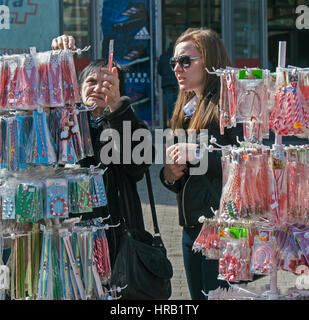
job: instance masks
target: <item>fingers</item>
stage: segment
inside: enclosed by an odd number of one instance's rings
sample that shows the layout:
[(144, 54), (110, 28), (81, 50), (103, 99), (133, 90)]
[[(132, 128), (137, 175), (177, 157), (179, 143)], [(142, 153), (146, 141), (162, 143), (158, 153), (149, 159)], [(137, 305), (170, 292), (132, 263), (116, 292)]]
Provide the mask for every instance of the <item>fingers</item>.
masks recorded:
[(117, 109), (120, 98), (119, 80), (117, 68), (113, 66), (112, 71), (107, 70), (109, 69), (107, 68), (102, 68), (101, 71), (103, 74), (103, 78), (104, 80), (102, 84), (102, 91), (105, 95), (106, 97), (105, 101), (107, 105), (109, 105), (111, 112), (115, 111)]
[(166, 150), (167, 163), (170, 164), (186, 164), (187, 160), (187, 157), (186, 148), (184, 148), (179, 144), (175, 144), (171, 146)]
[(177, 145), (173, 145), (168, 148), (167, 147), (166, 154), (166, 163), (169, 164), (175, 164), (175, 160), (176, 161), (179, 154), (179, 149)]
[(55, 37), (52, 41), (51, 48), (54, 50), (59, 50), (60, 48), (59, 44), (58, 43), (58, 39), (56, 38)]
[(166, 165), (164, 169), (164, 174), (169, 181), (176, 181), (180, 179), (184, 174), (184, 170), (188, 167), (185, 165)]
[(175, 144), (171, 146), (166, 149), (166, 155), (168, 158), (172, 158), (175, 154), (176, 153), (179, 151), (179, 146), (178, 148), (177, 144)]
[(103, 75), (104, 79), (111, 81), (115, 80), (117, 81), (119, 80), (117, 68), (115, 67), (112, 68), (112, 71), (109, 71), (108, 68), (104, 67), (105, 68), (101, 68), (101, 72), (105, 75)]
[(118, 71), (116, 67), (113, 67), (112, 69), (112, 73), (118, 78)]
[(53, 50), (58, 50), (69, 49), (71, 50), (75, 48), (75, 40), (73, 36), (63, 35), (53, 39), (52, 42), (51, 46)]
[(104, 81), (103, 84), (103, 89), (102, 89), (106, 94), (111, 93), (118, 90), (119, 92), (119, 80), (118, 75), (117, 68), (114, 67), (111, 72), (106, 68), (102, 68), (101, 71), (103, 74)]
[(68, 40), (68, 45), (69, 49), (75, 49), (75, 38), (72, 36), (68, 36), (69, 42)]

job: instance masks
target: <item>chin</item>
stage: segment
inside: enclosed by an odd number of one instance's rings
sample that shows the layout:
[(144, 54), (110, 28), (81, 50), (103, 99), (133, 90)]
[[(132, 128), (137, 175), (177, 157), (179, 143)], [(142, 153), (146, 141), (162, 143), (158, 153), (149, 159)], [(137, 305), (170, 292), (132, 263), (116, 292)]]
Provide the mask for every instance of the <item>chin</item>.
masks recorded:
[(105, 109), (106, 107), (105, 103), (102, 103), (102, 101), (93, 99), (89, 99), (89, 101), (88, 99), (85, 105), (87, 105), (85, 106), (91, 107), (95, 105), (100, 108), (101, 108)]
[(187, 91), (187, 87), (185, 85), (181, 85), (180, 83), (179, 88), (179, 89), (183, 91)]
[(185, 87), (180, 87), (180, 91), (181, 90), (185, 92), (191, 92), (192, 90), (193, 89), (183, 86)]

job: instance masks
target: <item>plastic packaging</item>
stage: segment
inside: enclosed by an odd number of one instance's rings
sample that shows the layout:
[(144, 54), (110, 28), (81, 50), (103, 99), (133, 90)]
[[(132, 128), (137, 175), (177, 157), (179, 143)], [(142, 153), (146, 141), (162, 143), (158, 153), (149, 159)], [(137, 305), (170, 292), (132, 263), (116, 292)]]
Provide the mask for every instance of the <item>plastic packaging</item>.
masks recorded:
[(61, 50), (60, 54), (61, 68), (62, 81), (63, 95), (63, 99), (65, 104), (69, 104), (72, 105), (80, 101), (80, 97), (78, 85), (76, 75), (74, 63), (73, 59), (73, 55), (71, 50)]
[(7, 61), (9, 70), (8, 84), (7, 89), (8, 87), (8, 93), (7, 108), (11, 108), (15, 109), (17, 105), (18, 91), (17, 85), (19, 69), (20, 67), (20, 60), (18, 56), (14, 55), (15, 56), (10, 56), (9, 60)]
[(219, 272), (218, 279), (222, 280), (226, 280), (230, 282), (238, 282), (243, 280), (247, 281), (252, 279), (252, 275), (250, 275), (250, 251), (248, 235), (248, 230), (243, 228), (229, 227), (231, 228), (225, 228), (220, 231), (221, 238), (220, 242), (221, 252), (221, 257), (219, 260)]
[(91, 191), (91, 195), (92, 203), (93, 207), (102, 207), (107, 205), (107, 200), (104, 183), (103, 178), (103, 170), (100, 171), (102, 172), (92, 173), (90, 176)]
[(69, 218), (68, 201), (68, 183), (66, 179), (46, 179), (45, 182), (45, 194), (46, 212), (47, 218)]
[(17, 83), (16, 87), (18, 88), (18, 95), (16, 101), (16, 107), (23, 109), (34, 109), (38, 104), (38, 75), (37, 64), (35, 59), (33, 55), (29, 54), (25, 54), (18, 57), (20, 61), (19, 66), (18, 76)]
[(252, 256), (251, 260), (250, 271), (255, 274), (260, 274), (266, 275), (271, 273), (274, 267), (275, 263), (275, 238), (271, 234), (270, 230), (261, 230), (258, 237), (257, 235), (254, 239), (254, 244), (252, 250)]
[(69, 196), (69, 203), (70, 201), (69, 211), (74, 214), (75, 213), (83, 213), (92, 212), (93, 209), (92, 204), (91, 196), (90, 181), (89, 176), (81, 174), (80, 175), (68, 176)]
[(56, 54), (52, 51), (53, 52), (49, 52), (48, 71), (49, 80), (50, 88), (50, 106), (56, 107), (60, 107), (64, 106), (64, 99), (63, 94), (62, 79), (61, 64), (60, 55)]
[(6, 108), (8, 101), (8, 89), (9, 91), (8, 84), (10, 75), (10, 71), (8, 63), (6, 58), (2, 57), (0, 57), (0, 108)]
[(206, 220), (203, 224), (203, 225), (199, 234), (195, 240), (192, 249), (196, 252), (200, 252), (204, 255), (206, 259), (218, 259), (220, 255), (219, 246), (220, 248), (220, 240), (218, 227), (214, 224), (209, 224)]
[(272, 183), (271, 190), (270, 219), (276, 226), (280, 226), (287, 222), (287, 183), (286, 160), (286, 154), (282, 148), (278, 148), (270, 151), (270, 175)]

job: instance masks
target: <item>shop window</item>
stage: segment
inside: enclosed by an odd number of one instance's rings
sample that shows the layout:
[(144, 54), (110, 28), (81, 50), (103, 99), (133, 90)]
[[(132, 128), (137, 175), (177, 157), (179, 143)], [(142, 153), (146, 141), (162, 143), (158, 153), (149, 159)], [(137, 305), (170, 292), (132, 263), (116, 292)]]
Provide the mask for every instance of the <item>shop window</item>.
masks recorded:
[(298, 29), (296, 25), (296, 21), (299, 15), (296, 12), (296, 8), (300, 5), (305, 5), (309, 7), (309, 1), (299, 0), (291, 0), (287, 1), (277, 0), (268, 0), (268, 6), (267, 10), (268, 16), (268, 53), (270, 65), (270, 68), (274, 71), (277, 65), (278, 59), (278, 45), (279, 41), (287, 41), (286, 64), (301, 67), (309, 67), (309, 55), (308, 57), (309, 45), (308, 41), (309, 35), (309, 29)]
[(176, 39), (183, 31), (190, 27), (207, 27), (213, 29), (221, 35), (221, 0), (163, 0), (162, 3), (163, 31), (163, 51), (168, 48), (170, 43)]
[(233, 13), (233, 17), (234, 21), (233, 28), (234, 54), (235, 66), (238, 67), (259, 67), (261, 64), (261, 42), (260, 31), (261, 27), (260, 10), (260, 5), (259, 1), (251, 0), (238, 0), (234, 2)]
[[(91, 9), (91, 0), (62, 0), (63, 24), (63, 34), (71, 35), (75, 38), (77, 46), (81, 48), (91, 45), (91, 25), (90, 21)], [(85, 67), (90, 61), (92, 51), (91, 50), (82, 53), (79, 57), (75, 56), (75, 62), (77, 71), (79, 71)]]

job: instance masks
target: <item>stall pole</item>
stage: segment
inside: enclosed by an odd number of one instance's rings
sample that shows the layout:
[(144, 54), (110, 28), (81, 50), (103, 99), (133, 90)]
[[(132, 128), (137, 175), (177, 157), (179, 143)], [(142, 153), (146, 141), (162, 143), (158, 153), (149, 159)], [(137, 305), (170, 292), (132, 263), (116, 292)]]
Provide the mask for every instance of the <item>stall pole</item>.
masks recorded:
[[(270, 275), (270, 291), (268, 296), (269, 300), (274, 300), (278, 298), (277, 277), (277, 267), (274, 263), (274, 267)], [(278, 67), (284, 68), (286, 64), (286, 42), (284, 41), (280, 41), (279, 44), (278, 63)], [(274, 151), (279, 149), (282, 150), (283, 147), (282, 142), (282, 136), (277, 134), (275, 134), (275, 143), (273, 146)]]

